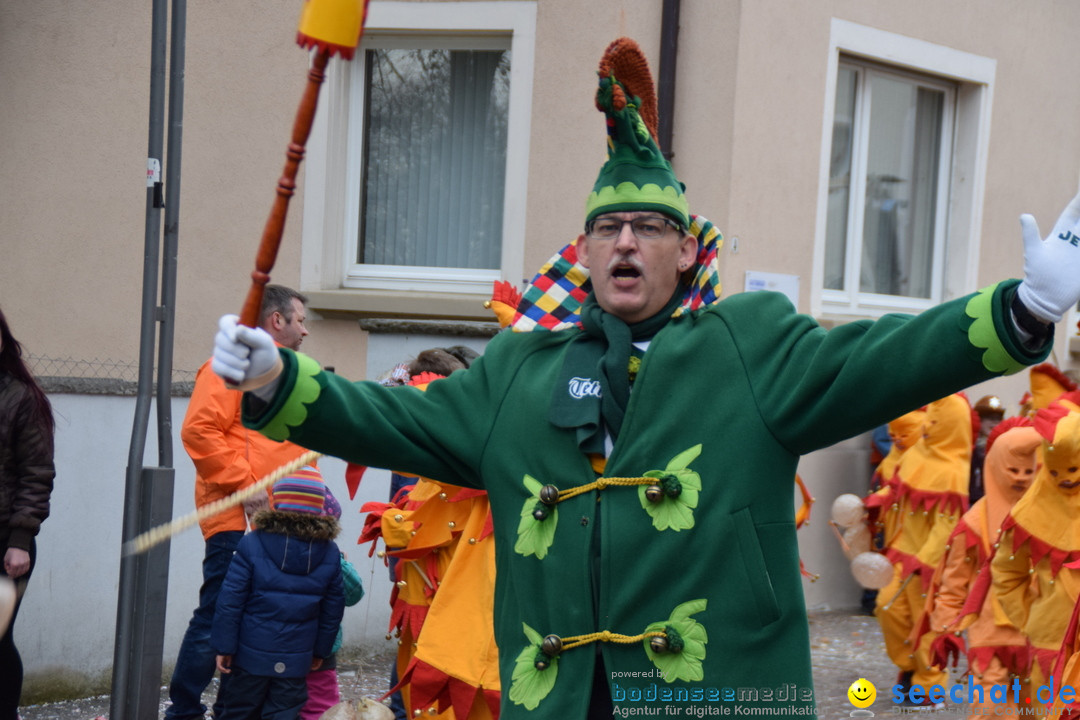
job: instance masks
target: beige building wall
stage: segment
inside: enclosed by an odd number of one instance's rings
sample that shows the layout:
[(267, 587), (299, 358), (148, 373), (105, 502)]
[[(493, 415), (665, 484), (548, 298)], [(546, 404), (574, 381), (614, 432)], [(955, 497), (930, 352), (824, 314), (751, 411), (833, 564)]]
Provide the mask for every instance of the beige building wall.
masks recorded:
[[(1080, 134), (1074, 129), (1080, 97), (1067, 83), (1079, 64), (1064, 28), (1075, 25), (1080, 8), (1069, 2), (1034, 3), (1021, 14), (1007, 1), (983, 3), (976, 14), (962, 2), (862, 3), (683, 1), (673, 149), (694, 210), (713, 220), (729, 240), (722, 256), (726, 292), (740, 291), (746, 269), (800, 275), (800, 309), (808, 311), (830, 19), (836, 17), (996, 59), (997, 63), (978, 270), (980, 284), (1020, 273), (1021, 259), (1017, 215), (1033, 211), (1046, 229), (1077, 186)], [(36, 4), (5, 3), (0, 15), (3, 102), (0, 117), (5, 163), (0, 171), (2, 264), (0, 302), (33, 354), (136, 361), (142, 272), (150, 11), (141, 3), (119, 1), (82, 7), (47, 0)], [(305, 80), (306, 54), (294, 45), (296, 3), (274, 0), (268, 3), (189, 3), (179, 259), (176, 369), (193, 370), (206, 358), (216, 317), (239, 307), (281, 169), (292, 119)], [(661, 3), (645, 0), (586, 4), (565, 0), (540, 0), (537, 10), (524, 267), (529, 275), (554, 249), (579, 233), (583, 204), (604, 155), (602, 118), (592, 106), (595, 65), (607, 41), (622, 33), (637, 37), (657, 68)], [(315, 319), (305, 349), (348, 375), (364, 375), (364, 336), (350, 320)], [(297, 285), (305, 184), (301, 175), (273, 280)]]
[[(800, 276), (799, 310), (809, 311), (825, 117), (830, 30), (834, 18), (992, 59), (996, 65), (980, 223), (977, 282), (984, 285), (1022, 272), (1018, 214), (1032, 211), (1046, 233), (1077, 187), (1080, 170), (1080, 59), (1071, 30), (1080, 26), (1080, 4), (1066, 0), (1032, 2), (939, 0), (883, 1), (683, 0), (673, 144), (674, 162), (695, 211), (711, 219), (728, 238), (721, 256), (726, 294), (740, 292), (748, 269)], [(40, 0), (0, 4), (0, 305), (29, 353), (37, 358), (72, 359), (106, 376), (108, 362), (134, 367), (138, 356), (146, 186), (150, 6), (135, 0), (83, 3)], [(292, 120), (305, 80), (308, 56), (294, 44), (298, 0), (252, 2), (188, 2), (175, 369), (186, 380), (209, 354), (217, 317), (239, 310), (285, 155)], [(604, 120), (593, 106), (596, 64), (606, 44), (622, 33), (637, 38), (658, 70), (662, 3), (657, 0), (537, 0), (528, 159), (523, 266), (527, 276), (580, 231), (584, 203), (604, 154)], [(811, 527), (801, 532), (804, 560), (823, 580), (806, 586), (810, 605), (851, 606), (858, 600), (826, 525), (828, 506), (838, 492), (859, 490), (868, 475), (866, 439), (856, 439), (810, 456), (799, 467), (819, 501)], [(348, 313), (313, 314), (304, 350), (349, 378), (374, 377), (393, 354), (393, 337), (372, 340)], [(273, 279), (294, 286), (301, 283), (301, 239), (308, 189), (302, 172)], [(995, 391), (1014, 411), (1027, 382), (1022, 375), (970, 389), (972, 398)], [(1076, 331), (1074, 319), (1059, 326), (1054, 358), (1065, 369), (1080, 364), (1066, 342)], [(121, 413), (108, 418), (116, 432), (112, 456), (125, 456), (131, 416)], [(192, 478), (178, 476), (176, 494), (187, 499)], [(414, 334), (401, 340), (402, 355), (423, 344)], [(99, 624), (111, 626), (113, 608), (105, 608)], [(98, 483), (90, 474), (66, 482)]]

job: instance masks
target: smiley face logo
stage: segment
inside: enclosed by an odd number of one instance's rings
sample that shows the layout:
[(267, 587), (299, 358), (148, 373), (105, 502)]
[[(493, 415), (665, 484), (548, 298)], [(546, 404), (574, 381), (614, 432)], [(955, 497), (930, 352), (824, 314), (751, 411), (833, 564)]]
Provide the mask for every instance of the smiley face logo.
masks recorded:
[(859, 708), (866, 708), (873, 704), (876, 698), (876, 688), (872, 683), (864, 678), (858, 678), (849, 688), (847, 694), (849, 700), (854, 707)]

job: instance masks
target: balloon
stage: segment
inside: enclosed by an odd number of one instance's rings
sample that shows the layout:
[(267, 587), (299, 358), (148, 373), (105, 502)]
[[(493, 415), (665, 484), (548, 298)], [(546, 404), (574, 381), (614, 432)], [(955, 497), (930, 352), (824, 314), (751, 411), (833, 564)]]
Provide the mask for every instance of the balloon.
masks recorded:
[(881, 589), (891, 582), (894, 570), (891, 563), (884, 555), (874, 552), (864, 552), (855, 556), (851, 564), (852, 573), (857, 582), (863, 587), (869, 589)]
[(860, 522), (865, 512), (865, 508), (862, 499), (854, 494), (849, 493), (838, 496), (833, 502), (831, 515), (833, 522), (843, 528), (847, 528), (855, 525)]

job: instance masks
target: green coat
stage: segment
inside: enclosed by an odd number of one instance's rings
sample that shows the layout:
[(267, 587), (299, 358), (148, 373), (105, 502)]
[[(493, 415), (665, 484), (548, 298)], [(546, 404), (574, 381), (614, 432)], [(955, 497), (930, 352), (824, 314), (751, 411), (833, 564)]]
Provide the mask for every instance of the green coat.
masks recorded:
[[(546, 521), (532, 518), (537, 486), (550, 483), (564, 489), (591, 483), (596, 478), (572, 431), (551, 425), (547, 413), (567, 347), (580, 331), (505, 333), (496, 337), (471, 369), (431, 385), (425, 393), (408, 387), (388, 389), (371, 382), (352, 383), (319, 370), (313, 360), (283, 350), (286, 369), (276, 397), (256, 415), (247, 404), (247, 423), (269, 435), (363, 464), (402, 470), (488, 491), (495, 523), (497, 570), (495, 618), (503, 691), (502, 716), (508, 720), (528, 713), (555, 718), (584, 718), (598, 646), (617, 708), (697, 707), (705, 705), (796, 707), (806, 713), (813, 704), (809, 642), (793, 516), (792, 485), (799, 456), (872, 428), (938, 397), (1045, 358), (1048, 347), (1031, 352), (1021, 348), (1004, 319), (1016, 284), (1010, 281), (914, 316), (891, 315), (826, 331), (776, 293), (742, 294), (669, 322), (654, 338), (642, 361), (621, 432), (606, 466), (605, 477), (639, 477), (681, 458), (684, 502), (693, 499), (694, 472), (701, 481), (695, 508), (679, 507), (693, 527), (658, 529), (642, 486), (595, 489), (559, 503)], [(545, 671), (533, 670), (537, 637), (552, 634), (566, 638), (605, 630), (634, 637), (656, 622), (664, 628), (675, 607), (695, 600), (691, 619), (674, 623), (687, 649), (660, 657), (665, 671), (690, 680), (664, 681), (639, 640), (624, 644), (605, 642), (567, 650)], [(552, 544), (523, 555), (518, 529), (530, 538), (542, 523)], [(678, 499), (660, 501), (670, 511)]]

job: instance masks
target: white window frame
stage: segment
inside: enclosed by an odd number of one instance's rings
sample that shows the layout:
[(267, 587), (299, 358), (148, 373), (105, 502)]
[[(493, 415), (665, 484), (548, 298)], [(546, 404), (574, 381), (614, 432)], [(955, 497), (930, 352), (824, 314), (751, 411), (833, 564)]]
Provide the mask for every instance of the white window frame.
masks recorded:
[[(976, 285), (989, 138), (990, 123), (996, 60), (835, 18), (831, 22), (819, 175), (819, 184), (811, 294), (811, 312), (817, 317), (844, 321), (857, 317), (876, 317), (889, 312), (918, 312), (939, 302), (971, 292)], [(912, 71), (956, 84), (955, 111), (943, 134), (943, 164), (939, 181), (949, 202), (939, 204), (937, 214), (945, 229), (940, 259), (935, 259), (932, 298), (924, 299), (863, 293), (823, 289), (831, 151), (838, 72), (842, 57), (860, 58), (898, 72)], [(862, 208), (852, 208), (848, 209), (862, 217)], [(948, 140), (951, 144), (951, 155), (944, 154)], [(862, 225), (848, 223), (862, 234)]]
[[(535, 47), (536, 1), (444, 2), (373, 2), (369, 4), (364, 37), (352, 63), (332, 61), (308, 144), (301, 263), (301, 288), (312, 290), (398, 291), (408, 293), (490, 294), (493, 280), (523, 276), (529, 142)], [(511, 53), (510, 90), (501, 256), (499, 270), (383, 265), (362, 265), (355, 263), (359, 227), (363, 140), (363, 54), (365, 49), (393, 45), (393, 39), (408, 38), (411, 45), (438, 46), (440, 41), (475, 38), (474, 48), (491, 47), (490, 39), (499, 35), (508, 40)]]

